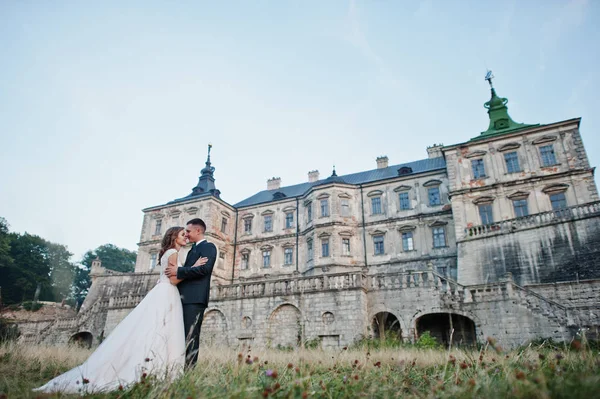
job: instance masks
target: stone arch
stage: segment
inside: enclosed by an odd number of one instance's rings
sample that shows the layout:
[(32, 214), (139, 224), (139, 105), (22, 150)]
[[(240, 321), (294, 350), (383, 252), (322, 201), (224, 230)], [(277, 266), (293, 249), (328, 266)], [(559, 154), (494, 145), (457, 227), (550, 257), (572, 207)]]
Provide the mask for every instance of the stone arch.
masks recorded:
[(379, 313), (386, 312), (391, 314), (398, 319), (403, 336), (406, 337), (409, 330), (409, 326), (405, 323), (405, 319), (400, 315), (400, 311), (396, 309), (391, 309), (382, 304), (379, 304), (374, 306), (370, 309), (368, 319), (369, 323), (369, 327), (372, 331), (372, 322), (375, 317)]
[(81, 347), (89, 349), (92, 345), (93, 341), (93, 336), (91, 332), (87, 331), (82, 331), (72, 335), (69, 339), (69, 344), (77, 345)]
[(228, 344), (227, 331), (227, 321), (225, 315), (218, 309), (212, 308), (214, 309), (207, 309), (204, 315), (201, 329), (200, 340), (202, 344), (213, 345), (219, 346)]
[(370, 325), (373, 338), (381, 340), (389, 339), (401, 341), (402, 337), (402, 324), (399, 317), (398, 317), (393, 313), (386, 311), (381, 311), (374, 314), (370, 319)]
[(302, 316), (300, 310), (294, 305), (286, 303), (277, 307), (271, 314), (268, 319), (267, 340), (271, 347), (278, 348), (298, 347), (302, 344), (303, 330)]
[(441, 311), (439, 312), (426, 312), (415, 318), (415, 338), (417, 338), (426, 331), (440, 343), (444, 345), (448, 345), (451, 339), (454, 346), (476, 345), (477, 341), (477, 329), (475, 320), (469, 315), (465, 315), (464, 312), (448, 311)]

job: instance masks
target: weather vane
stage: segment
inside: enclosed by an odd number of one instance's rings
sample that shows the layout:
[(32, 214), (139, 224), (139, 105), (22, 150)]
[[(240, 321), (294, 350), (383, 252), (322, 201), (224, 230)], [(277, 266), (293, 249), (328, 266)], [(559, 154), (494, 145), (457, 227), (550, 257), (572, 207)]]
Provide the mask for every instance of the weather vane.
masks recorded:
[(492, 80), (494, 77), (491, 70), (488, 70), (485, 77), (485, 80), (488, 81), (489, 84), (491, 88), (493, 88), (492, 81)]

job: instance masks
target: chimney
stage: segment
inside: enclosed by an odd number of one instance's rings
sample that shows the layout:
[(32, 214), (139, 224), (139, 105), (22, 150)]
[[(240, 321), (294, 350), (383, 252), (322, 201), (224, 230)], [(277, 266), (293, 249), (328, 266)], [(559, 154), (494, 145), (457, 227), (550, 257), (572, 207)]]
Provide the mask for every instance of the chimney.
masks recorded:
[(308, 171), (308, 181), (312, 183), (313, 182), (315, 182), (319, 180), (319, 172), (318, 170)]
[(376, 159), (377, 165), (377, 169), (387, 168), (388, 166), (388, 157), (386, 156), (381, 156)]
[(267, 181), (267, 190), (275, 190), (280, 188), (281, 184), (281, 178), (277, 177), (273, 177)]
[(443, 156), (442, 150), (443, 144), (434, 144), (434, 145), (427, 147), (428, 159), (434, 158), (438, 158)]

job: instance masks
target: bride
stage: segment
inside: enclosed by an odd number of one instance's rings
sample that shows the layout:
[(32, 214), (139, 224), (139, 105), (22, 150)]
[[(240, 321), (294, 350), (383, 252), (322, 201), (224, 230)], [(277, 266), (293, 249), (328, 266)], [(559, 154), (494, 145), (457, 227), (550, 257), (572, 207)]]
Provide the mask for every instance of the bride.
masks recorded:
[[(168, 264), (179, 266), (178, 251), (187, 243), (184, 227), (172, 227), (167, 230), (162, 240), (159, 256), (160, 276), (158, 283), (145, 297), (132, 312), (127, 315), (83, 364), (68, 371), (33, 391), (73, 393), (85, 393), (115, 390), (121, 388), (125, 389), (148, 375), (152, 375), (172, 381), (183, 373), (185, 354), (185, 339), (182, 308), (179, 292), (176, 286), (180, 281), (174, 277), (169, 278), (163, 273)], [(194, 266), (200, 266), (206, 264), (207, 258), (200, 258)]]

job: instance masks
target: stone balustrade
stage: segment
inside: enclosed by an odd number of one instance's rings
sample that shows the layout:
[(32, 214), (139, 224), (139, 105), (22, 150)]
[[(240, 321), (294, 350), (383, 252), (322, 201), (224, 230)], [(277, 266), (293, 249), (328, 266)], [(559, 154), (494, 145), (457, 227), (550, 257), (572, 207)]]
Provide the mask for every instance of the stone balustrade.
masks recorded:
[(511, 233), (517, 231), (565, 221), (576, 220), (594, 216), (600, 216), (600, 201), (574, 206), (558, 210), (539, 213), (486, 225), (475, 226), (466, 228), (464, 239), (475, 239), (492, 235)]
[(248, 298), (270, 296), (299, 294), (311, 292), (319, 292), (331, 290), (366, 289), (365, 282), (365, 275), (361, 272), (331, 274), (327, 275), (295, 277), (255, 282), (244, 282), (226, 285), (212, 285), (210, 296), (211, 300), (221, 300), (241, 298)]

